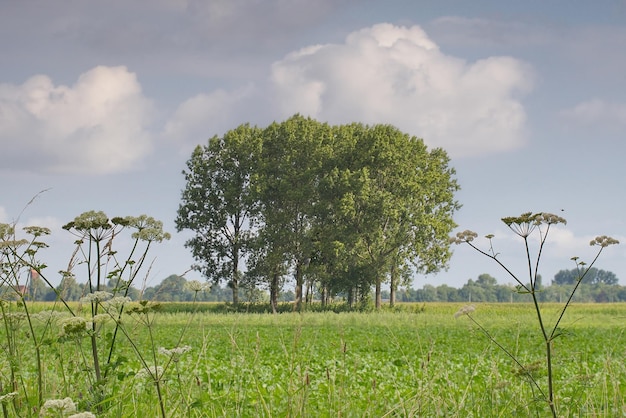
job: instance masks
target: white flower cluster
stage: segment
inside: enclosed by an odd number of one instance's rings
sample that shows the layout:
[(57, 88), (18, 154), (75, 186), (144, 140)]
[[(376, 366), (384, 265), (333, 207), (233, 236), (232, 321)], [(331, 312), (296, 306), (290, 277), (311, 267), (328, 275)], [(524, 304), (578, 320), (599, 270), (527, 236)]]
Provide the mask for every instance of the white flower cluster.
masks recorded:
[(10, 392), (0, 396), (0, 403), (5, 403), (10, 401), (14, 399), (18, 394), (18, 392)]
[(166, 356), (171, 357), (172, 361), (177, 362), (183, 354), (188, 353), (191, 349), (191, 347), (187, 345), (183, 346), (177, 347), (171, 349), (167, 349), (161, 346), (158, 350), (159, 353)]
[(61, 321), (60, 326), (62, 330), (61, 336), (77, 336), (81, 334), (87, 330), (88, 322), (85, 318), (77, 316), (65, 318)]
[(454, 315), (455, 318), (457, 318), (464, 315), (468, 315), (473, 312), (475, 311), (475, 306), (471, 305), (466, 305), (457, 311)]
[(131, 298), (127, 296), (116, 296), (111, 299), (104, 302), (103, 306), (107, 309), (111, 309), (118, 310), (126, 304), (130, 302), (131, 302)]
[(607, 235), (603, 235), (597, 237), (590, 242), (591, 247), (592, 246), (597, 245), (603, 247), (603, 248), (608, 246), (611, 245), (619, 244), (618, 240), (611, 237), (605, 236)]
[(72, 399), (68, 397), (62, 399), (55, 399), (47, 400), (43, 405), (40, 412), (40, 416), (44, 417), (49, 416), (68, 415), (76, 411), (76, 406)]
[(57, 311), (47, 310), (45, 310), (33, 315), (34, 318), (41, 321), (45, 323), (50, 322), (54, 322), (61, 318), (65, 316), (65, 313)]
[(80, 299), (81, 302), (86, 303), (100, 302), (108, 300), (112, 298), (113, 294), (109, 292), (105, 291), (96, 291), (94, 292), (86, 295)]
[(156, 369), (153, 365), (149, 370), (145, 368), (140, 369), (135, 375), (135, 378), (140, 379), (147, 379), (156, 380), (163, 376), (164, 372), (164, 371), (163, 367), (159, 366), (156, 367)]
[(210, 290), (210, 285), (207, 283), (203, 283), (197, 280), (192, 280), (188, 282), (187, 281), (186, 286), (190, 291), (195, 292), (199, 292), (203, 291)]

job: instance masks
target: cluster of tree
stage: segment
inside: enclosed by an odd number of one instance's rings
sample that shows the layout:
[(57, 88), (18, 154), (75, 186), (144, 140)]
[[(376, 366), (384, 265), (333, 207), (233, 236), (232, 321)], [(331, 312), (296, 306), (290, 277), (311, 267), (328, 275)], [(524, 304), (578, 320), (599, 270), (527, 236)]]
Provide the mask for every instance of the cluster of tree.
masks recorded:
[(291, 275), (295, 284), (296, 309), (304, 301), (312, 299), (314, 288), (320, 289), (322, 304), (337, 294), (346, 294), (349, 302), (369, 298), (373, 287), (376, 306), (380, 307), (382, 283), (389, 281), (391, 303), (394, 303), (396, 289), (416, 272), (433, 273), (445, 266), (451, 255), (448, 237), (454, 227), (453, 214), (459, 207), (453, 195), (459, 189), (447, 155), (442, 149), (428, 150), (422, 140), (408, 135), (389, 125), (368, 126), (357, 124), (333, 126), (297, 115), (283, 122), (274, 123), (263, 129), (244, 124), (194, 150), (183, 173), (186, 181), (176, 219), (177, 230), (193, 230), (194, 236), (186, 243), (197, 263), (195, 267), (213, 282), (226, 281), (232, 292), (232, 303), (239, 302), (239, 288), (263, 287), (269, 290), (271, 304), (275, 307), (286, 278)]
[[(434, 301), (451, 302), (526, 302), (530, 301), (529, 295), (518, 292), (516, 286), (498, 284), (497, 280), (488, 274), (482, 274), (475, 280), (471, 279), (459, 289), (444, 284), (439, 286), (425, 285), (419, 289), (406, 288), (398, 293), (398, 300), (405, 302), (430, 302)], [(619, 281), (614, 273), (596, 268), (591, 268), (578, 288), (573, 300), (579, 302), (619, 302), (626, 301), (626, 286), (617, 285)], [(554, 277), (551, 286), (539, 286), (538, 300), (544, 302), (564, 302), (571, 292), (579, 277), (580, 272), (574, 268), (573, 270), (561, 270)]]

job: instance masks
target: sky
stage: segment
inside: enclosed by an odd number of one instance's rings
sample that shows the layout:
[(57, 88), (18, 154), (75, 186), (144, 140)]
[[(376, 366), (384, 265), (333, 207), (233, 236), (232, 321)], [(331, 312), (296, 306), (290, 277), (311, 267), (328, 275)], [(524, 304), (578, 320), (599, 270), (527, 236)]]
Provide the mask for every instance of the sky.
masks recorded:
[[(263, 127), (297, 113), (330, 123), (390, 124), (448, 152), (461, 189), (455, 197), (463, 207), (455, 214), (458, 230), (472, 229), (482, 237), (494, 233), (494, 251), (524, 281), (524, 244), (499, 219), (530, 211), (555, 213), (567, 219), (567, 225), (551, 228), (539, 270), (546, 285), (559, 270), (574, 268), (573, 255), (590, 262), (598, 249), (588, 244), (597, 235), (610, 235), (624, 244), (606, 248), (595, 266), (615, 273), (626, 286), (626, 195), (623, 190), (626, 173), (626, 0), (585, 1), (575, 0), (508, 2), (497, 0), (387, 0), (133, 0), (88, 1), (0, 0), (0, 222), (49, 227), (53, 231), (40, 255), (48, 266), (47, 276), (54, 280), (72, 255), (74, 237), (60, 227), (87, 210), (101, 210), (111, 217), (146, 214), (162, 220), (172, 239), (152, 247), (145, 283), (152, 287), (167, 276), (186, 272), (195, 261), (184, 244), (192, 233), (176, 231), (174, 221), (185, 183), (182, 173), (194, 147), (245, 122)], [(415, 278), (414, 287), (445, 284), (458, 287), (486, 272), (503, 284), (514, 282), (498, 265), (465, 246), (457, 246), (446, 270)], [(197, 272), (188, 272), (186, 279), (202, 279)], [(481, 237), (477, 243), (487, 250), (488, 242)]]

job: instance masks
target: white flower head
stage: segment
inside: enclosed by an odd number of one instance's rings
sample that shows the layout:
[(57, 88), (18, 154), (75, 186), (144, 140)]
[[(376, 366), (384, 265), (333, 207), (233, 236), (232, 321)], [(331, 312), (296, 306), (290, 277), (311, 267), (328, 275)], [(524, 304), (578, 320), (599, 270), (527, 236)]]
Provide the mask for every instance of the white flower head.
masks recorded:
[(135, 375), (135, 378), (140, 379), (145, 379), (156, 380), (160, 379), (163, 375), (164, 371), (163, 367), (159, 366), (156, 367), (152, 366), (149, 370), (145, 368), (140, 369)]
[(66, 418), (96, 418), (96, 415), (90, 412), (81, 412), (79, 413), (70, 415)]
[(464, 315), (468, 315), (473, 312), (475, 311), (475, 306), (471, 305), (468, 305), (464, 306), (460, 309), (454, 314), (454, 317), (457, 318)]
[(111, 299), (110, 299), (103, 303), (103, 306), (107, 309), (112, 308), (110, 309), (118, 310), (128, 303), (131, 302), (131, 298), (127, 296), (116, 296)]
[(15, 398), (18, 394), (18, 392), (10, 392), (0, 396), (0, 403), (4, 403), (9, 402)]
[(175, 362), (179, 361), (180, 357), (191, 350), (191, 347), (187, 345), (183, 346), (177, 347), (171, 349), (167, 349), (161, 346), (158, 350), (159, 353), (168, 357), (169, 357)]
[(210, 290), (210, 285), (207, 283), (203, 283), (197, 280), (192, 280), (188, 282), (187, 281), (186, 286), (190, 291), (195, 292), (199, 292), (203, 291)]
[(64, 318), (60, 324), (62, 331), (61, 336), (78, 336), (82, 334), (87, 331), (88, 322), (85, 318), (77, 316), (72, 317)]
[(72, 399), (68, 397), (62, 399), (55, 399), (47, 400), (43, 405), (41, 409), (40, 416), (44, 417), (49, 416), (68, 415), (76, 411), (76, 406)]
[(109, 292), (105, 291), (96, 291), (92, 293), (90, 293), (81, 298), (80, 301), (85, 303), (102, 302), (111, 299), (113, 296), (113, 294)]

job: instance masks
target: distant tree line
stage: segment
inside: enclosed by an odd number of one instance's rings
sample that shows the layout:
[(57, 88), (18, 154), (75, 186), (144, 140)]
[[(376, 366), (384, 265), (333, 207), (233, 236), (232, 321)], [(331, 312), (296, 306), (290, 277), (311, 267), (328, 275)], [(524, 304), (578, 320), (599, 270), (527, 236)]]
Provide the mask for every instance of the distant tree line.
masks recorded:
[[(530, 301), (529, 295), (517, 291), (516, 286), (498, 284), (497, 280), (488, 274), (481, 274), (476, 280), (470, 279), (460, 288), (455, 288), (445, 284), (437, 286), (427, 284), (419, 289), (406, 288), (398, 292), (398, 301), (411, 302), (432, 302), (436, 301), (447, 302), (525, 302)], [(579, 302), (626, 302), (626, 286), (619, 286), (619, 281), (614, 273), (596, 268), (591, 268), (578, 289), (573, 300)], [(555, 276), (550, 286), (539, 285), (538, 300), (544, 302), (564, 302), (563, 298), (567, 297), (578, 279), (579, 273), (576, 269), (571, 270), (561, 270)]]
[[(481, 274), (476, 280), (470, 279), (460, 289), (444, 284), (437, 286), (427, 284), (418, 289), (407, 287), (398, 289), (397, 302), (529, 302), (528, 295), (517, 292), (516, 286), (498, 284), (497, 279), (488, 274)], [(197, 293), (188, 287), (188, 282), (184, 277), (177, 275), (170, 275), (157, 285), (143, 289), (130, 288), (129, 294), (132, 300), (145, 300), (179, 302), (189, 302), (195, 300), (199, 302), (232, 302), (232, 289), (214, 284), (203, 291)], [(579, 288), (574, 298), (575, 302), (626, 302), (626, 287), (618, 284), (619, 280), (613, 272), (592, 268)], [(550, 286), (540, 286), (539, 300), (543, 302), (563, 302), (563, 298), (570, 294), (578, 276), (578, 270), (560, 270), (555, 276)], [(19, 290), (25, 292), (31, 300), (44, 301), (52, 301), (56, 299), (56, 293), (48, 287), (36, 275), (32, 275), (28, 283)], [(56, 289), (68, 301), (77, 301), (89, 291), (84, 284), (80, 284), (70, 277), (65, 277)], [(269, 302), (269, 292), (256, 286), (244, 286), (240, 289), (242, 302)], [(295, 292), (291, 290), (282, 292), (278, 302), (295, 302)], [(321, 292), (319, 288), (314, 288), (308, 302), (321, 300)], [(334, 297), (334, 302), (347, 302), (347, 294), (341, 293)], [(389, 299), (389, 290), (382, 290), (381, 295), (383, 299)], [(110, 283), (104, 290), (113, 291)], [(10, 289), (2, 289), (3, 293)]]

